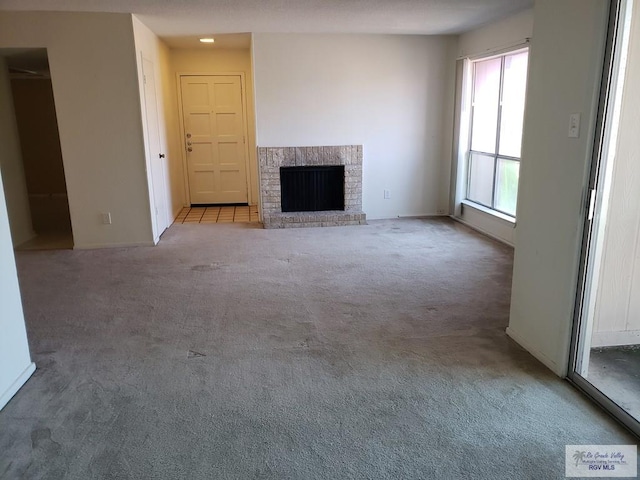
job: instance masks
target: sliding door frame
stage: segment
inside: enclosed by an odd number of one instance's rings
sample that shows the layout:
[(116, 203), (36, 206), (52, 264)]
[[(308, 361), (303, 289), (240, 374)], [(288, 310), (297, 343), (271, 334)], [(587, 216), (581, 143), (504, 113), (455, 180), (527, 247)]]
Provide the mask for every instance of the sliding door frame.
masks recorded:
[(588, 327), (588, 302), (592, 294), (591, 282), (595, 271), (594, 266), (595, 236), (598, 225), (596, 210), (602, 203), (604, 181), (609, 143), (611, 136), (611, 119), (614, 112), (616, 88), (620, 70), (620, 54), (623, 46), (625, 15), (631, 0), (611, 0), (604, 61), (592, 154), (592, 161), (588, 185), (585, 194), (585, 213), (583, 227), (583, 238), (579, 269), (578, 285), (574, 309), (574, 316), (568, 375), (567, 379), (576, 387), (604, 409), (634, 434), (640, 437), (640, 423), (632, 416), (577, 372), (583, 368), (581, 364), (586, 341), (591, 342), (585, 337), (590, 333)]

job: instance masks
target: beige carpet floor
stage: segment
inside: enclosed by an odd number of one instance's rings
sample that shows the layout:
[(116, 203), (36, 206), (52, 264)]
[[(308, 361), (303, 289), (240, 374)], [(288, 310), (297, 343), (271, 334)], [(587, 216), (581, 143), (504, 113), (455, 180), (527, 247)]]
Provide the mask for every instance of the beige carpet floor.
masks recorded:
[(367, 226), (266, 231), (253, 224), (173, 225), (157, 247), (75, 251), (29, 251), (16, 253), (32, 355), (39, 369), (0, 414), (0, 479), (563, 479), (565, 444), (629, 444), (637, 441), (569, 385), (552, 374), (505, 335), (509, 308), (512, 250), (447, 219), (406, 219), (370, 222)]

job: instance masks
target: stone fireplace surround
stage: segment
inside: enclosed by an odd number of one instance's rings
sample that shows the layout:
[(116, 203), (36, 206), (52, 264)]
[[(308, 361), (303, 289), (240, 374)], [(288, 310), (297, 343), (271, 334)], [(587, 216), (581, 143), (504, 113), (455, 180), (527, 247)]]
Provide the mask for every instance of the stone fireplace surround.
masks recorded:
[[(258, 147), (258, 159), (260, 171), (260, 193), (262, 205), (263, 228), (319, 227), (332, 226), (359, 225), (366, 224), (366, 215), (362, 210), (362, 168), (363, 152), (362, 145), (348, 145), (344, 146), (271, 147)], [(344, 165), (345, 175), (345, 188), (344, 211), (292, 212), (282, 213), (281, 208), (280, 167), (299, 166), (318, 166), (321, 165)]]

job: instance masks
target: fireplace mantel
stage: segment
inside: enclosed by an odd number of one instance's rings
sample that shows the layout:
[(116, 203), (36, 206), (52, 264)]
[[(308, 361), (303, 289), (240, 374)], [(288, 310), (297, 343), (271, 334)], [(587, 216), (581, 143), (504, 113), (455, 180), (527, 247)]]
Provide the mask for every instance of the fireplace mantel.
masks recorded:
[[(354, 225), (366, 224), (366, 216), (362, 210), (362, 172), (363, 152), (362, 145), (348, 145), (344, 146), (271, 147), (258, 147), (258, 156), (260, 171), (260, 189), (263, 224), (265, 228), (316, 227)], [(344, 165), (345, 176), (344, 195), (345, 211), (292, 212), (283, 213), (281, 209), (280, 167), (299, 166), (321, 166)]]

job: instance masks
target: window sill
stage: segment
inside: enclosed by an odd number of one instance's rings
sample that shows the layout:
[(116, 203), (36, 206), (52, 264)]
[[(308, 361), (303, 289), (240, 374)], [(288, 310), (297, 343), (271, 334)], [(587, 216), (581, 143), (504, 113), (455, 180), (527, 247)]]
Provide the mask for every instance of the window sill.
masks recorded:
[(493, 216), (511, 224), (515, 226), (516, 219), (512, 217), (497, 211), (476, 203), (466, 199), (461, 201), (462, 204), (469, 207), (482, 212)]

